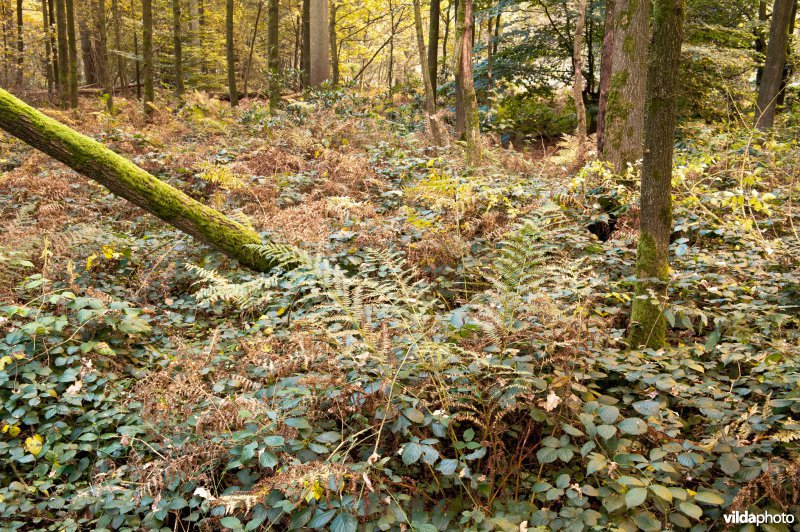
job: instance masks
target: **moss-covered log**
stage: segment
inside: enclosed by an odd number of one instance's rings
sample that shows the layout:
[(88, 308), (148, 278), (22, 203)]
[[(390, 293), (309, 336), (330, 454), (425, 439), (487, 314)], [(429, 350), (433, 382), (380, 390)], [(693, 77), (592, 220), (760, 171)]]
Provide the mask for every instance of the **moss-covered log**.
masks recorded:
[(133, 203), (179, 229), (210, 245), (248, 267), (258, 271), (268, 271), (273, 265), (246, 245), (261, 243), (261, 239), (256, 232), (228, 218), (219, 212), (198, 202), (179, 190), (158, 179), (128, 160), (110, 150), (98, 142), (75, 131), (29, 106), (6, 91), (0, 88), (0, 128), (108, 188), (112, 193)]

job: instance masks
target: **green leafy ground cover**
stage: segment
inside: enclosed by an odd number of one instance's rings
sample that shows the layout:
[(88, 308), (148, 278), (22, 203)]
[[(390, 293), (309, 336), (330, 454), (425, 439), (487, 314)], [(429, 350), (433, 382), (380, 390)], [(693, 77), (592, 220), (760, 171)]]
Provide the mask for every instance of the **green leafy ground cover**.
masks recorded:
[[(800, 477), (800, 414), (798, 145), (789, 133), (762, 136), (732, 128), (684, 123), (676, 156), (675, 217), (668, 351), (627, 351), (624, 340), (633, 287), (638, 197), (598, 162), (571, 169), (569, 141), (553, 156), (536, 159), (494, 147), (485, 166), (466, 170), (456, 148), (433, 153), (420, 138), (413, 105), (393, 105), (329, 93), (273, 118), (256, 102), (236, 111), (200, 96), (146, 128), (132, 111), (112, 117), (100, 112), (79, 126), (156, 175), (258, 229), (273, 240), (258, 250), (285, 266), (269, 275), (254, 275), (16, 142), (3, 139), (0, 185), (0, 298), (0, 522), (9, 529), (213, 529), (448, 530), (721, 529), (723, 513), (734, 511), (798, 512)], [(601, 206), (611, 204), (618, 219), (612, 239), (602, 244), (585, 227), (592, 221), (609, 219)], [(80, 115), (52, 114), (74, 124)]]

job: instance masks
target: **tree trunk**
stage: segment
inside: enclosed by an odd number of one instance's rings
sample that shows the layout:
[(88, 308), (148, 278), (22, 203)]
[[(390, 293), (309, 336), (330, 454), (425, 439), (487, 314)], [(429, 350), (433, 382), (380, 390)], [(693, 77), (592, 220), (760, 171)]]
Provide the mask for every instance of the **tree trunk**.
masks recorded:
[(489, 102), (493, 88), (493, 38), (493, 19), (490, 15), (487, 19), (487, 38), (486, 42), (487, 62), (487, 78), (486, 97), (486, 101)]
[(113, 80), (111, 62), (111, 58), (108, 46), (106, 8), (105, 0), (98, 0), (98, 29), (100, 40), (100, 54), (99, 59), (102, 63), (102, 67), (100, 70), (102, 77), (103, 89), (106, 96), (106, 107), (109, 112), (113, 110)]
[(66, 0), (65, 6), (66, 8), (66, 17), (69, 61), (69, 103), (72, 108), (77, 108), (78, 104), (78, 57), (75, 29), (74, 5), (73, 0)]
[(312, 87), (319, 87), (330, 78), (329, 52), (330, 48), (328, 16), (329, 11), (328, 8), (327, 0), (311, 0), (310, 5), (310, 65), (309, 82)]
[(647, 59), (650, 34), (649, 19), (650, 2), (645, 0), (617, 0), (615, 4), (613, 57), (611, 63), (612, 72), (605, 111), (604, 158), (611, 163), (616, 174), (624, 174), (628, 166), (642, 158), (643, 148), (641, 132), (644, 126), (645, 89), (648, 65)]
[(305, 88), (309, 86), (309, 79), (311, 67), (311, 48), (310, 11), (311, 0), (302, 0), (302, 9), (301, 28), (302, 37), (301, 60), (301, 86)]
[(57, 24), (55, 13), (55, 0), (46, 0), (47, 6), (50, 34), (49, 32), (50, 47), (52, 54), (52, 72), (54, 84), (54, 90), (60, 94), (59, 83), (59, 63), (57, 34), (56, 30)]
[(118, 5), (118, 0), (112, 0), (112, 13), (114, 29), (114, 46), (117, 59), (117, 73), (123, 96), (127, 95), (128, 89), (128, 83), (125, 68), (125, 62), (123, 56), (121, 55), (122, 47), (119, 6)]
[(144, 77), (143, 98), (144, 112), (149, 118), (154, 110), (154, 69), (153, 46), (153, 30), (152, 7), (152, 0), (142, 0), (143, 41), (143, 73)]
[(45, 36), (45, 73), (49, 98), (52, 98), (54, 90), (54, 72), (52, 68), (52, 51), (53, 53), (51, 37), (51, 22), (49, 18), (48, 4), (47, 0), (42, 0), (42, 10), (43, 28)]
[(175, 92), (178, 97), (183, 97), (184, 89), (182, 53), (182, 38), (181, 11), (180, 0), (172, 0), (173, 28), (173, 43), (174, 57), (175, 79)]
[(81, 58), (83, 65), (83, 71), (85, 84), (94, 86), (97, 82), (97, 70), (95, 62), (96, 54), (90, 38), (89, 29), (84, 21), (80, 21), (79, 26), (79, 31), (81, 46)]
[(66, 25), (66, 17), (65, 0), (55, 0), (56, 6), (56, 15), (58, 59), (58, 75), (59, 95), (60, 103), (63, 108), (69, 107), (69, 60), (68, 43)]
[(190, 5), (190, 16), (191, 44), (195, 49), (194, 53), (197, 53), (201, 44), (200, 37), (199, 6), (198, 0), (191, 0)]
[(427, 62), (430, 79), (434, 96), (434, 105), (436, 100), (436, 92), (438, 84), (438, 57), (439, 35), (439, 28), (441, 5), (441, 0), (430, 0), (429, 19), (429, 33), (427, 53)]
[(788, 33), (793, 4), (793, 0), (775, 0), (772, 15), (771, 28), (766, 60), (760, 86), (756, 108), (756, 128), (763, 130), (771, 129), (773, 125), (776, 111), (776, 101), (780, 88), (781, 81), (785, 64), (788, 39)]
[(226, 0), (226, 58), (227, 66), (228, 88), (230, 99), (230, 106), (235, 108), (238, 104), (238, 94), (236, 86), (235, 56), (234, 43), (234, 0)]
[(447, 50), (450, 31), (450, 27), (452, 18), (451, 12), (452, 13), (453, 2), (452, 1), (448, 3), (448, 5), (446, 12), (445, 28), (444, 33), (442, 40), (442, 46), (441, 53), (442, 57), (441, 61), (443, 65), (447, 65)]
[[(137, 58), (135, 61), (136, 94), (137, 99), (142, 99), (142, 94), (141, 71), (140, 62), (138, 59), (139, 55), (138, 32), (134, 31), (133, 36), (134, 54)], [(133, 18), (135, 15), (135, 4), (136, 0), (131, 0), (131, 14)], [(150, 31), (152, 32), (152, 26)]]
[[(756, 30), (756, 38), (754, 47), (756, 52), (760, 54), (764, 54), (767, 46), (764, 28), (768, 19), (767, 14), (767, 0), (759, 0), (758, 17), (759, 25)], [(763, 63), (759, 63), (756, 74), (756, 86), (760, 87), (762, 75), (763, 75)]]
[(17, 86), (21, 88), (23, 84), (24, 76), (23, 70), (24, 58), (24, 44), (23, 33), (24, 29), (23, 24), (23, 0), (17, 0), (16, 20), (17, 26), (17, 56), (16, 60), (17, 66)]
[(780, 88), (776, 102), (778, 107), (782, 107), (785, 102), (786, 88), (794, 72), (794, 59), (792, 45), (793, 36), (795, 31), (795, 24), (797, 16), (798, 4), (798, 0), (794, 0), (789, 24), (788, 35), (786, 50), (786, 63), (782, 73)]
[(389, 95), (391, 96), (393, 87), (394, 57), (394, 41), (396, 25), (395, 27), (395, 17), (394, 6), (392, 0), (389, 0), (390, 30), (388, 66), (387, 78)]
[(436, 107), (433, 88), (427, 61), (426, 49), (424, 39), (424, 32), (421, 14), (420, 0), (413, 0), (416, 35), (425, 95), (425, 108), (428, 120), (428, 124), (432, 139), (435, 145), (442, 145), (446, 143), (444, 128), (440, 125), (436, 112)]
[(243, 93), (245, 98), (248, 97), (248, 87), (256, 39), (258, 32), (259, 25), (261, 14), (263, 7), (263, 0), (259, 0), (252, 35), (250, 42), (248, 54), (248, 58), (245, 69), (243, 81)]
[(577, 152), (576, 161), (578, 165), (583, 165), (585, 157), (585, 149), (587, 132), (586, 121), (586, 111), (583, 99), (584, 82), (583, 77), (582, 39), (585, 24), (587, 0), (579, 0), (578, 11), (578, 17), (576, 22), (573, 43), (573, 58), (574, 72), (573, 95), (575, 102), (577, 121), (578, 125), (576, 130)]
[(456, 80), (456, 90), (460, 97), (456, 102), (461, 104), (461, 113), (464, 123), (464, 139), (466, 143), (466, 157), (468, 164), (475, 165), (480, 163), (482, 156), (479, 119), (472, 64), (472, 39), (474, 22), (473, 13), (473, 0), (461, 0), (457, 9), (456, 30), (456, 53), (455, 58)]
[(331, 82), (333, 87), (337, 87), (340, 80), (340, 70), (338, 49), (336, 28), (337, 10), (337, 0), (329, 0), (330, 7), (329, 20), (329, 37), (330, 53), (332, 76)]
[(615, 42), (614, 31), (614, 18), (615, 0), (606, 0), (605, 5), (605, 14), (604, 31), (601, 56), (600, 81), (597, 123), (597, 132), (596, 137), (598, 154), (604, 153), (606, 110), (612, 72), (613, 51)]
[(686, 0), (654, 0), (653, 5), (653, 36), (650, 48), (646, 93), (647, 97), (644, 136), (645, 147), (642, 171), (640, 229), (636, 268), (637, 283), (630, 324), (630, 347), (635, 348), (645, 346), (655, 349), (663, 348), (666, 343), (666, 322), (663, 312), (670, 275), (669, 260), (669, 241), (672, 228), (672, 212), (671, 185), (676, 118), (676, 98)]
[(280, 100), (279, 57), (279, 0), (269, 0), (268, 13), (268, 59), (269, 77), (269, 92), (270, 112), (273, 113), (278, 106)]
[(4, 90), (0, 89), (0, 128), (101, 184), (118, 196), (128, 200), (166, 222), (208, 244), (252, 269), (264, 272), (269, 270), (273, 265), (247, 246), (263, 242), (258, 234), (156, 178), (126, 159), (93, 140), (48, 117), (27, 105)]

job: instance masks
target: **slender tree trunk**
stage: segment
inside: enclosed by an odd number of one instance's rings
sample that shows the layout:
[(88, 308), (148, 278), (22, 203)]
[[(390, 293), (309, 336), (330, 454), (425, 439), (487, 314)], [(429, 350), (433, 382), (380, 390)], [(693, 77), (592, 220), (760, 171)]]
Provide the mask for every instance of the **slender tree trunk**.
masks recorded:
[(760, 86), (756, 108), (756, 128), (763, 130), (771, 129), (774, 123), (776, 108), (776, 104), (786, 59), (786, 54), (790, 21), (793, 4), (793, 0), (775, 0), (772, 15), (771, 28), (766, 60)]
[(269, 84), (269, 90), (270, 112), (273, 113), (278, 107), (280, 99), (279, 58), (279, 0), (269, 0), (268, 11), (268, 54)]
[(143, 74), (144, 78), (143, 95), (143, 101), (144, 111), (147, 117), (151, 116), (154, 110), (154, 69), (153, 46), (153, 30), (152, 7), (152, 0), (142, 0), (143, 44)]
[(434, 97), (434, 92), (427, 62), (427, 57), (424, 39), (424, 32), (421, 14), (420, 0), (413, 0), (416, 35), (425, 95), (425, 108), (428, 120), (428, 124), (432, 139), (435, 145), (444, 145), (446, 142), (444, 129), (440, 124), (436, 112), (436, 105)]
[(106, 7), (105, 0), (98, 0), (98, 29), (100, 40), (100, 60), (102, 64), (101, 72), (104, 91), (106, 95), (106, 107), (109, 112), (113, 110), (113, 79), (110, 53), (108, 49)]
[(55, 76), (52, 67), (52, 53), (53, 53), (51, 37), (51, 22), (49, 17), (48, 4), (47, 0), (42, 0), (42, 10), (43, 28), (45, 36), (45, 73), (49, 98), (53, 98), (54, 86), (54, 80)]
[(69, 60), (68, 43), (66, 25), (66, 17), (65, 0), (55, 0), (56, 6), (56, 17), (58, 52), (58, 75), (59, 95), (60, 103), (63, 108), (69, 107)]
[(125, 61), (121, 53), (122, 49), (122, 45), (119, 8), (118, 4), (118, 0), (112, 0), (112, 13), (114, 29), (114, 45), (117, 62), (117, 73), (121, 87), (121, 92), (123, 96), (126, 96), (128, 92), (128, 86)]
[(653, 5), (653, 36), (650, 48), (646, 94), (647, 98), (644, 137), (645, 147), (642, 172), (640, 230), (636, 268), (637, 284), (630, 325), (630, 347), (635, 348), (645, 346), (655, 349), (663, 348), (666, 343), (666, 322), (663, 312), (670, 275), (669, 260), (669, 240), (672, 229), (672, 210), (671, 185), (676, 118), (676, 100), (686, 0), (654, 0)]
[(464, 120), (464, 138), (466, 142), (466, 157), (468, 164), (473, 165), (479, 164), (482, 158), (482, 153), (479, 118), (472, 65), (472, 39), (474, 22), (473, 11), (473, 0), (461, 0), (457, 11), (456, 34), (456, 55), (455, 59), (457, 94), (460, 93), (461, 113)]
[[(768, 19), (767, 14), (767, 0), (759, 0), (758, 15), (759, 26), (756, 31), (755, 51), (761, 54), (765, 54), (767, 45), (766, 40), (766, 32), (764, 31), (764, 27)], [(763, 63), (759, 62), (756, 74), (756, 85), (760, 87), (762, 75), (763, 75)]]
[(0, 89), (0, 128), (108, 188), (113, 194), (128, 200), (173, 226), (212, 246), (246, 266), (258, 271), (269, 271), (273, 265), (249, 246), (263, 242), (256, 232), (234, 221), (215, 210), (198, 202), (179, 190), (158, 179), (121, 156), (108, 149), (98, 142), (75, 131), (30, 107), (4, 90)]
[(50, 43), (50, 47), (52, 54), (52, 72), (55, 90), (60, 96), (59, 79), (59, 55), (57, 37), (57, 23), (55, 13), (55, 0), (47, 0), (47, 5), (48, 17), (49, 21), (50, 35), (49, 39)]
[(615, 42), (611, 64), (612, 72), (605, 111), (604, 158), (612, 164), (617, 174), (622, 174), (626, 171), (628, 164), (632, 164), (642, 158), (643, 148), (641, 132), (644, 125), (645, 90), (647, 75), (647, 65), (648, 45), (650, 37), (649, 16), (650, 1), (642, 0), (617, 0), (615, 5), (614, 26), (614, 36)]
[(798, 0), (794, 0), (790, 19), (786, 51), (786, 63), (782, 75), (780, 87), (777, 99), (777, 105), (781, 107), (785, 104), (786, 88), (794, 72), (794, 61), (792, 44), (798, 8)]
[(318, 87), (328, 80), (330, 76), (329, 54), (330, 46), (330, 42), (328, 34), (329, 27), (328, 20), (328, 9), (327, 0), (311, 0), (310, 7), (310, 67), (309, 82), (311, 86)]
[(234, 38), (234, 0), (226, 0), (226, 51), (227, 65), (228, 89), (231, 107), (236, 107), (238, 104), (238, 94), (236, 84)]
[(311, 67), (311, 47), (310, 12), (311, 0), (302, 0), (302, 38), (301, 61), (301, 86), (305, 88), (309, 87), (309, 79)]
[[(139, 55), (138, 32), (134, 32), (133, 34), (134, 54), (137, 59), (134, 61), (135, 67), (136, 93), (137, 100), (142, 100), (141, 66), (139, 59)], [(135, 18), (135, 5), (136, 0), (131, 0), (131, 15)]]
[(585, 23), (587, 0), (579, 0), (578, 9), (578, 17), (576, 22), (573, 43), (573, 58), (574, 72), (573, 95), (575, 103), (578, 124), (576, 132), (576, 139), (578, 144), (577, 153), (577, 164), (582, 165), (585, 159), (585, 149), (587, 132), (586, 119), (586, 111), (583, 99), (584, 83), (583, 75), (582, 40)]
[(597, 150), (599, 154), (604, 154), (606, 110), (612, 73), (613, 52), (615, 43), (614, 26), (614, 18), (615, 0), (606, 0), (605, 5), (605, 16), (604, 31), (601, 58), (599, 98), (597, 124)]
[(251, 39), (248, 54), (248, 58), (245, 70), (243, 82), (243, 94), (246, 99), (248, 96), (248, 86), (252, 63), (256, 39), (258, 32), (259, 25), (261, 14), (263, 7), (263, 0), (259, 0)]
[(17, 0), (16, 20), (17, 24), (17, 56), (16, 60), (17, 66), (17, 86), (21, 88), (23, 84), (24, 78), (23, 66), (24, 64), (24, 44), (23, 33), (24, 29), (23, 24), (23, 0)]
[(337, 87), (340, 79), (340, 70), (338, 49), (336, 28), (337, 12), (337, 0), (329, 0), (330, 9), (329, 20), (329, 29), (330, 53), (332, 76), (331, 82), (333, 87)]
[(78, 57), (75, 29), (74, 5), (73, 0), (66, 0), (65, 6), (66, 8), (66, 17), (69, 61), (69, 100), (71, 108), (77, 108), (78, 104)]
[(175, 79), (175, 93), (180, 99), (184, 92), (183, 66), (182, 57), (182, 37), (181, 14), (181, 9), (180, 0), (172, 0), (173, 28), (173, 43), (174, 57)]
[(392, 0), (389, 0), (390, 28), (391, 33), (390, 36), (389, 48), (388, 69), (387, 78), (389, 95), (391, 96), (393, 88), (394, 57), (395, 31), (395, 14)]
[(98, 82), (97, 71), (97, 67), (95, 62), (96, 54), (90, 38), (89, 29), (84, 20), (79, 22), (79, 31), (81, 46), (81, 58), (83, 65), (83, 70), (85, 83), (89, 85), (94, 85)]
[(447, 50), (450, 32), (451, 21), (453, 17), (452, 15), (453, 1), (451, 0), (448, 4), (446, 12), (445, 28), (444, 33), (442, 40), (442, 45), (441, 54), (442, 58), (441, 61), (442, 65), (447, 65)]
[(440, 29), (439, 27), (441, 7), (441, 0), (430, 0), (429, 17), (429, 24), (427, 56), (427, 62), (429, 74), (434, 96), (434, 104), (436, 97), (436, 93), (438, 85), (438, 58), (439, 36)]
[(486, 100), (488, 102), (490, 101), (493, 88), (493, 71), (492, 73), (493, 65), (493, 17), (487, 17), (487, 38), (486, 42), (487, 60), (487, 77)]

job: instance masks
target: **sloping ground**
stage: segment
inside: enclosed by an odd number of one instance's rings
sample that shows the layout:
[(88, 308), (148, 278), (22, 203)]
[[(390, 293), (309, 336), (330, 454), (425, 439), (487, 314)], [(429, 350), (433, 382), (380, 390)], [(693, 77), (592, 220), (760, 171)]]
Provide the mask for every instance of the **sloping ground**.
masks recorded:
[[(176, 114), (163, 113), (148, 127), (128, 102), (114, 118), (87, 102), (77, 115), (60, 115), (170, 183), (271, 235), (276, 242), (261, 252), (302, 265), (292, 271), (257, 277), (20, 144), (4, 138), (0, 184), (0, 298), (0, 424), (0, 523), (11, 529), (155, 528), (186, 529), (328, 528), (347, 532), (362, 523), (373, 529), (580, 529), (598, 526), (650, 529), (720, 525), (722, 513), (738, 509), (796, 511), (800, 477), (800, 376), (798, 369), (798, 153), (792, 138), (752, 138), (748, 135), (685, 126), (676, 175), (676, 226), (669, 320), (671, 351), (626, 353), (623, 340), (632, 289), (638, 198), (597, 162), (571, 172), (570, 145), (544, 160), (492, 148), (486, 167), (467, 170), (459, 162), (458, 148), (434, 154), (417, 131), (418, 117), (394, 112), (394, 123), (375, 113), (370, 101), (348, 98), (293, 104), (284, 116), (271, 117), (255, 102), (233, 112), (222, 103), (198, 95)], [(608, 240), (601, 243), (586, 227), (591, 222)]]

